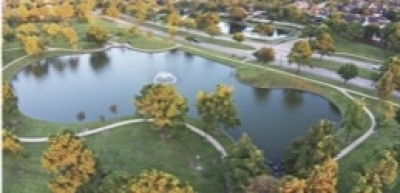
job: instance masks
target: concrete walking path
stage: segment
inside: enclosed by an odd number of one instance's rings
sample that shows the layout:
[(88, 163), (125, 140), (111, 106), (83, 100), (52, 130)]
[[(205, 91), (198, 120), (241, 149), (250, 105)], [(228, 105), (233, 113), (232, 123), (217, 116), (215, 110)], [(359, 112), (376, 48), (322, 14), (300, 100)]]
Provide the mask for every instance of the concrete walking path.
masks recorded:
[[(108, 130), (115, 129), (122, 126), (139, 123), (145, 123), (152, 122), (152, 120), (150, 119), (132, 119), (130, 120), (122, 121), (114, 123), (97, 128), (86, 131), (81, 132), (76, 134), (77, 136), (84, 137), (92, 135), (103, 132)], [(220, 152), (222, 158), (226, 157), (227, 153), (225, 149), (214, 137), (210, 135), (198, 128), (194, 126), (187, 123), (185, 123), (186, 128), (190, 129), (191, 131), (207, 140), (218, 152)], [(48, 142), (49, 138), (47, 137), (18, 137), (19, 141), (23, 143), (41, 143)]]

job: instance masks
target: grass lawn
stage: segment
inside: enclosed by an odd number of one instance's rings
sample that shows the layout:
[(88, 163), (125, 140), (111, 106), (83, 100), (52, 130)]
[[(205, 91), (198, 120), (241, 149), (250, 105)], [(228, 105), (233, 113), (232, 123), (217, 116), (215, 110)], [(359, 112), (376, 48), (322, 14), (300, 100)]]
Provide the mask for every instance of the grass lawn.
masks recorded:
[[(135, 175), (145, 169), (157, 169), (172, 173), (180, 178), (183, 182), (187, 182), (191, 184), (197, 192), (212, 193), (219, 193), (224, 192), (224, 181), (218, 165), (214, 163), (220, 156), (218, 152), (205, 140), (186, 129), (177, 129), (169, 140), (160, 140), (158, 131), (153, 130), (147, 122), (125, 126), (92, 136), (86, 137), (86, 141), (89, 147), (94, 150), (95, 154), (99, 159), (103, 168), (107, 171), (123, 170)], [(21, 192), (44, 193), (49, 191), (46, 184), (50, 178), (40, 165), (41, 153), (47, 148), (47, 144), (23, 144), (26, 152), (30, 155), (25, 159), (21, 158), (17, 163), (10, 155), (5, 155), (3, 165), (4, 192)], [(191, 163), (197, 154), (201, 156), (201, 162), (205, 168), (203, 172), (194, 171), (191, 167)], [(24, 173), (17, 173), (16, 168), (23, 169)]]
[[(336, 71), (342, 66), (346, 64), (338, 62), (328, 60), (312, 58), (310, 61), (311, 65), (315, 67), (323, 68), (328, 69), (334, 71)], [(375, 71), (363, 68), (358, 67), (358, 76), (362, 78), (367, 79), (374, 80), (374, 76), (375, 77), (379, 74)]]
[(391, 52), (380, 48), (365, 44), (359, 42), (351, 41), (347, 39), (336, 37), (334, 43), (336, 52), (341, 52), (351, 54), (358, 55), (362, 57), (369, 58), (373, 60), (379, 60), (383, 61), (395, 54)]
[(15, 49), (8, 51), (3, 51), (2, 60), (2, 65), (4, 66), (8, 64), (10, 62), (16, 59), (26, 55), (24, 50), (22, 49), (16, 49), (14, 50)]

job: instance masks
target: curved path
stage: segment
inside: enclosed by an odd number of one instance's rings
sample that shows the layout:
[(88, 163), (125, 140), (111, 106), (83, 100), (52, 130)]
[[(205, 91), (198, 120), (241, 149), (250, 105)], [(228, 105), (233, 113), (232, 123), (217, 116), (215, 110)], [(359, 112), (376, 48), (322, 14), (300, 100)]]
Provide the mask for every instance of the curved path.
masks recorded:
[[(152, 122), (152, 120), (150, 119), (130, 119), (132, 120), (128, 120), (114, 123), (97, 128), (75, 134), (78, 136), (83, 137), (103, 132), (108, 130), (117, 128), (123, 126), (138, 123), (143, 123)], [(200, 129), (194, 126), (187, 123), (185, 123), (185, 126), (193, 132), (198, 135), (205, 138), (218, 152), (220, 152), (222, 158), (226, 157), (227, 153), (223, 146), (213, 137)], [(39, 143), (48, 142), (49, 138), (47, 137), (38, 137), (34, 138), (22, 137), (18, 137), (19, 141), (23, 143)]]

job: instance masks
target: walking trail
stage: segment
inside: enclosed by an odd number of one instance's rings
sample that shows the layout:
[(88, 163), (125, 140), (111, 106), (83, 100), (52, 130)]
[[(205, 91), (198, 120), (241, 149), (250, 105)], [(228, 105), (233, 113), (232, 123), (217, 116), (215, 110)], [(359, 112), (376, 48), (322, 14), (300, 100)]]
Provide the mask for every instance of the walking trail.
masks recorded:
[[(270, 71), (292, 77), (301, 79), (332, 88), (340, 92), (350, 99), (354, 101), (354, 97), (349, 94), (350, 93), (377, 100), (379, 100), (378, 98), (355, 91), (349, 89), (343, 88), (327, 83), (315, 80), (297, 75), (282, 71), (265, 67), (258, 65), (246, 63), (244, 61), (240, 61), (241, 64)], [(367, 114), (372, 123), (365, 133), (339, 152), (335, 159), (340, 159), (346, 155), (358, 146), (367, 139), (374, 133), (374, 129), (376, 125), (375, 117), (371, 111), (368, 108), (364, 107), (364, 110)], [(107, 130), (117, 128), (121, 126), (141, 122), (149, 122), (149, 120), (141, 119), (135, 119), (133, 120), (123, 121), (108, 125), (102, 127), (79, 133), (77, 135), (82, 137), (98, 133)], [(199, 135), (204, 137), (210, 143), (221, 153), (222, 157), (225, 157), (227, 154), (225, 150), (221, 144), (211, 136), (199, 129), (191, 125), (186, 124), (187, 128)], [(202, 43), (203, 47), (205, 46), (214, 50), (224, 50), (225, 52), (232, 53), (246, 53), (247, 56), (250, 52), (249, 51), (245, 51), (232, 48), (228, 48), (210, 44)], [(24, 137), (19, 137), (20, 141), (26, 143), (37, 143), (49, 141), (47, 137), (30, 138)], [(288, 49), (291, 44), (292, 46), (293, 40), (277, 47), (279, 51), (280, 50), (285, 50), (281, 52), (277, 52), (281, 54), (279, 55), (284, 55)], [(234, 62), (239, 62), (236, 60), (223, 56), (218, 55), (214, 55), (215, 57)], [(129, 25), (133, 25), (130, 23), (122, 20), (116, 19), (112, 19), (120, 24)], [(24, 58), (20, 58), (16, 60), (18, 61), (13, 61), (3, 68), (3, 71), (10, 66)], [(166, 34), (158, 31), (154, 31), (159, 35), (163, 36)], [(197, 51), (198, 52), (205, 52), (199, 49), (193, 48), (189, 48)], [(392, 103), (399, 108), (400, 105), (396, 103)], [(105, 49), (103, 48), (98, 50)]]

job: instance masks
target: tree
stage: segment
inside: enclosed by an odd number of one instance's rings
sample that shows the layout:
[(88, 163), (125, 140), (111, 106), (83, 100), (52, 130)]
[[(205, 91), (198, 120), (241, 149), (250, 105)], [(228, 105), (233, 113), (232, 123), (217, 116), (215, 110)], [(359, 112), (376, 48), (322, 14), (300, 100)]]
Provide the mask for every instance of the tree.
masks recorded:
[(345, 65), (341, 66), (340, 67), (337, 72), (342, 78), (344, 81), (345, 86), (349, 80), (355, 78), (357, 75), (358, 77), (358, 67), (355, 65), (351, 63), (346, 63)]
[(262, 175), (267, 173), (267, 169), (265, 165), (265, 157), (262, 151), (257, 148), (250, 139), (247, 134), (243, 134), (239, 140), (230, 148), (230, 153), (224, 160), (224, 164), (228, 173), (228, 175), (232, 181), (235, 189), (240, 190), (246, 187), (248, 184), (249, 179)]
[(72, 46), (74, 48), (78, 47), (77, 46), (78, 41), (79, 39), (77, 38), (79, 38), (75, 30), (73, 29), (75, 28), (69, 27), (65, 27), (62, 29), (62, 33), (67, 41), (68, 41), (68, 44)]
[(86, 34), (87, 38), (89, 41), (93, 41), (101, 45), (102, 44), (103, 44), (108, 41), (109, 36), (108, 38), (108, 33), (106, 29), (100, 26), (92, 25), (91, 25), (87, 31)]
[(35, 24), (31, 23), (27, 23), (25, 24), (19, 25), (16, 30), (17, 32), (17, 38), (20, 35), (26, 35), (24, 36), (31, 35), (37, 35), (39, 34), (39, 30)]
[(245, 192), (248, 193), (277, 193), (277, 181), (274, 177), (267, 175), (264, 174), (264, 175), (257, 176), (253, 178), (249, 179), (247, 187), (245, 188)]
[(213, 25), (217, 25), (219, 23), (220, 19), (220, 17), (218, 13), (212, 12), (208, 12), (210, 13), (201, 14), (197, 15), (196, 19), (196, 23), (198, 28), (203, 30), (207, 28), (209, 26)]
[(331, 55), (334, 51), (334, 41), (331, 35), (327, 33), (322, 33), (321, 35), (317, 37), (316, 42), (316, 48), (319, 53), (320, 53), (321, 57), (321, 58), (325, 55)]
[(310, 60), (312, 55), (312, 51), (309, 43), (308, 42), (308, 41), (301, 40), (301, 41), (296, 42), (292, 48), (290, 54), (289, 52), (288, 58), (289, 64), (296, 63), (298, 66), (298, 70), (300, 73), (300, 70), (301, 66), (306, 65), (312, 67), (309, 61)]
[(400, 51), (400, 22), (396, 22), (398, 23), (394, 23), (387, 25), (387, 26), (384, 30), (384, 38), (386, 41), (390, 49), (391, 49), (394, 51)]
[(196, 28), (196, 21), (193, 19), (188, 17), (186, 18), (185, 18), (180, 21), (180, 25), (186, 27), (187, 29), (190, 28)]
[(140, 94), (135, 97), (134, 103), (139, 114), (144, 116), (147, 118), (153, 118), (153, 125), (158, 128), (164, 129), (176, 125), (178, 121), (182, 121), (184, 116), (188, 110), (186, 99), (178, 92), (174, 86), (165, 84), (156, 84), (152, 85), (148, 85), (142, 88)]
[(17, 100), (18, 100), (13, 91), (11, 86), (8, 84), (3, 83), (2, 91), (3, 103), (3, 112), (4, 118), (6, 118), (15, 115), (15, 114), (17, 111)]
[(363, 28), (361, 24), (357, 22), (353, 22), (349, 24), (347, 29), (346, 30), (346, 36), (350, 39), (356, 39), (356, 40), (361, 38), (363, 35)]
[(338, 164), (335, 160), (331, 159), (329, 159), (320, 165), (316, 165), (314, 169), (310, 175), (307, 180), (306, 191), (308, 193), (337, 193), (336, 187), (337, 185), (337, 180)]
[(138, 20), (142, 22), (147, 19), (148, 19), (151, 13), (151, 10), (155, 8), (157, 5), (155, 1), (147, 1), (147, 2), (143, 0), (138, 0), (134, 2), (127, 7), (128, 12), (129, 12), (133, 13)]
[(254, 29), (254, 31), (260, 34), (265, 35), (269, 35), (269, 36), (273, 34), (274, 30), (274, 28), (270, 25), (263, 23), (259, 23)]
[(233, 88), (228, 86), (222, 85), (217, 85), (215, 93), (208, 93), (201, 90), (197, 95), (197, 101), (196, 105), (198, 113), (202, 120), (206, 124), (206, 128), (211, 128), (215, 129), (221, 125), (227, 128), (231, 128), (240, 125), (240, 121), (238, 118), (236, 107), (232, 98), (233, 94)]
[(17, 9), (17, 13), (18, 13), (17, 15), (19, 22), (26, 22), (28, 17), (29, 17), (29, 11), (26, 7), (25, 4), (21, 3), (20, 3), (18, 8)]
[(335, 156), (339, 151), (338, 142), (334, 134), (334, 124), (327, 120), (321, 120), (320, 122), (312, 126), (308, 132), (306, 136), (297, 138), (291, 145), (287, 151), (286, 157), (287, 171), (290, 174), (294, 174), (300, 177), (306, 178), (311, 173), (315, 166), (323, 163), (327, 160)]
[(236, 20), (242, 20), (247, 16), (247, 12), (246, 11), (243, 7), (239, 6), (235, 6), (230, 9), (230, 15), (231, 19)]
[(3, 129), (2, 132), (2, 138), (3, 148), (3, 152), (13, 154), (11, 155), (15, 155), (22, 151), (23, 149), (18, 138), (11, 132), (6, 129)]
[(381, 99), (387, 99), (395, 88), (396, 86), (394, 82), (395, 82), (395, 78), (393, 73), (391, 71), (387, 71), (381, 78), (378, 83), (377, 87), (378, 93), (378, 97)]
[(305, 191), (306, 185), (306, 181), (302, 179), (299, 179), (295, 177), (291, 176), (285, 176), (280, 182), (279, 184), (278, 193), (304, 193)]
[(393, 105), (390, 101), (381, 101), (380, 105), (379, 106), (379, 111), (380, 109), (378, 120), (379, 125), (383, 125), (386, 124), (392, 120), (395, 116), (395, 109)]
[(168, 193), (166, 192), (183, 193), (194, 193), (193, 188), (189, 185), (185, 183), (181, 183), (179, 179), (175, 176), (171, 174), (161, 171), (153, 170), (148, 171), (144, 171), (140, 173), (138, 177), (134, 179), (129, 192), (132, 193), (156, 192), (163, 192)]
[(75, 14), (75, 11), (73, 6), (67, 1), (68, 2), (64, 2), (60, 7), (59, 5), (60, 10), (58, 14), (59, 14), (59, 17), (61, 21), (67, 21), (72, 18)]
[(219, 26), (217, 25), (209, 25), (206, 29), (207, 35), (208, 33), (211, 37), (221, 34), (221, 30)]
[(245, 37), (243, 33), (238, 33), (240, 32), (233, 34), (232, 39), (240, 43), (244, 41), (245, 39)]
[(391, 151), (385, 150), (383, 154), (382, 158), (378, 164), (374, 167), (372, 169), (370, 168), (364, 171), (364, 174), (358, 174), (358, 180), (356, 184), (353, 188), (352, 193), (366, 193), (364, 192), (380, 193), (387, 192), (383, 189), (389, 188), (393, 184), (397, 177), (398, 169), (398, 163), (395, 158), (393, 153)]
[(368, 25), (363, 28), (364, 29), (363, 38), (367, 39), (371, 39), (374, 35), (378, 35), (380, 32), (380, 28), (379, 26), (375, 24), (370, 24), (372, 25)]
[(343, 121), (341, 126), (343, 127), (346, 132), (346, 143), (347, 143), (351, 134), (356, 130), (360, 130), (362, 129), (363, 117), (364, 108), (366, 105), (363, 99), (357, 99), (359, 100), (354, 100), (350, 105), (346, 111), (344, 115)]
[(44, 48), (45, 48), (43, 40), (37, 36), (19, 36), (19, 39), (24, 46), (24, 48), (25, 52), (29, 55), (36, 55), (42, 52), (43, 52)]
[(118, 18), (120, 17), (120, 13), (117, 7), (117, 4), (115, 3), (111, 3), (107, 9), (106, 10), (106, 15), (114, 18)]
[(43, 26), (43, 28), (45, 32), (48, 36), (54, 40), (56, 40), (60, 33), (61, 33), (62, 27), (60, 25), (53, 23), (49, 24), (47, 24)]
[(265, 63), (267, 63), (275, 60), (275, 52), (273, 48), (262, 47), (257, 51), (254, 53), (253, 54), (257, 59), (259, 61)]
[(44, 153), (41, 161), (43, 168), (52, 174), (56, 178), (49, 183), (49, 187), (52, 192), (76, 192), (79, 187), (88, 182), (91, 176), (96, 172), (95, 167), (96, 163), (94, 158), (93, 151), (87, 148), (82, 138), (76, 136), (71, 132), (65, 131), (57, 135), (54, 135), (49, 138), (49, 147)]
[(130, 174), (124, 171), (114, 171), (105, 176), (101, 183), (97, 189), (97, 193), (114, 193), (129, 192), (130, 186), (130, 184), (133, 178)]

